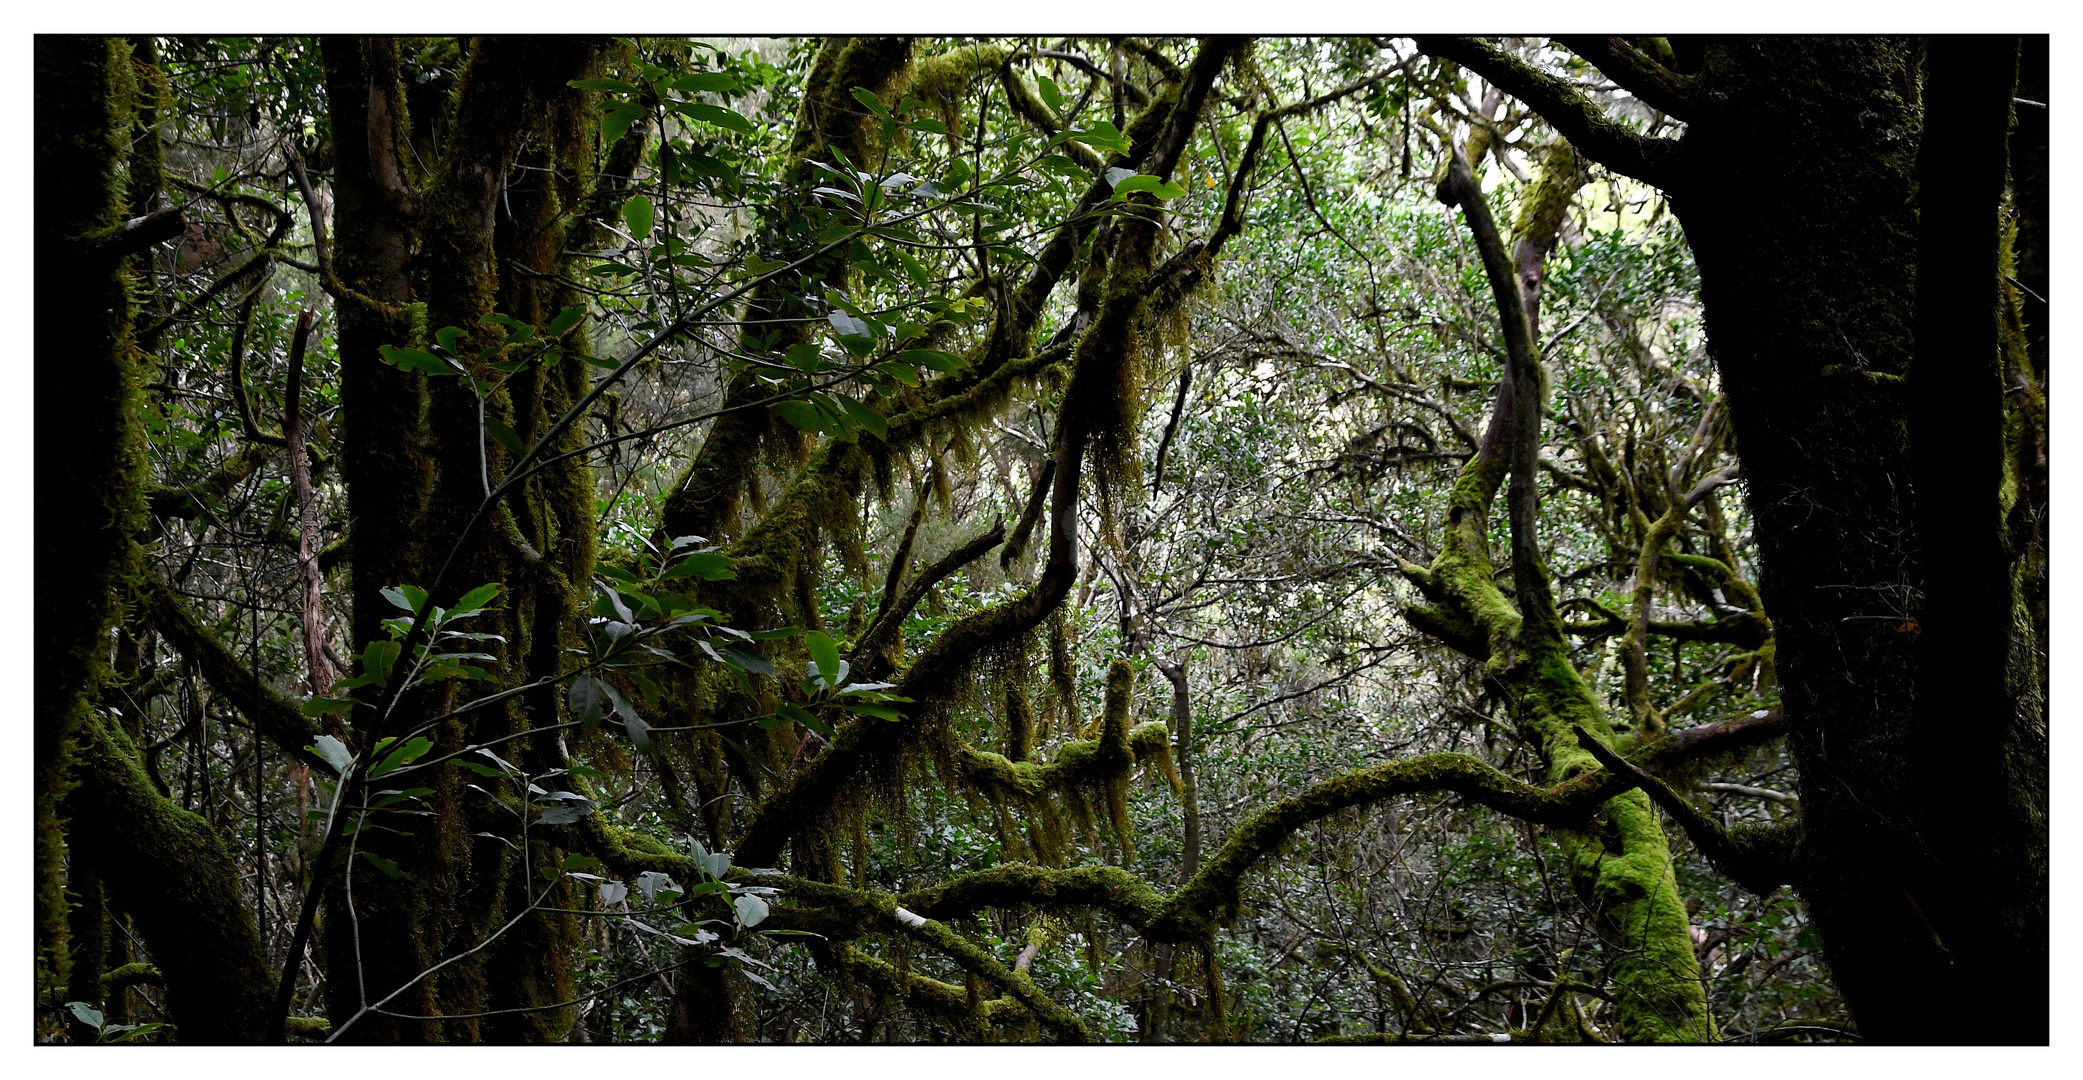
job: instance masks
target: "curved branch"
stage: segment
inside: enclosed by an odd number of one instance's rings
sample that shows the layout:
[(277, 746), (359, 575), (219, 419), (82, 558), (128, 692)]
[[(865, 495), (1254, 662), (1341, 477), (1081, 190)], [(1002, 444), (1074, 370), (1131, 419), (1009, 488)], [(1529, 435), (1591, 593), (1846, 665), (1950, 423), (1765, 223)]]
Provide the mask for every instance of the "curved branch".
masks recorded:
[(1603, 110), (1579, 90), (1475, 38), (1422, 36), (1416, 39), (1422, 52), (1460, 64), (1529, 105), (1586, 155), (1617, 172), (1669, 191), (1683, 182), (1676, 160), (1678, 141), (1639, 135), (1606, 116)]
[(1718, 870), (1756, 894), (1765, 895), (1797, 876), (1798, 818), (1776, 826), (1745, 825), (1727, 829), (1660, 780), (1623, 759), (1580, 727), (1573, 728), (1578, 744), (1614, 774), (1625, 778), (1633, 786), (1638, 786), (1678, 823), (1706, 858)]
[(1593, 64), (1601, 73), (1648, 105), (1677, 119), (1683, 120), (1696, 111), (1695, 78), (1675, 72), (1643, 52), (1626, 38), (1614, 36), (1563, 35), (1554, 39)]
[(255, 677), (249, 667), (216, 638), (181, 598), (157, 574), (144, 574), (137, 590), (147, 617), (167, 642), (183, 655), (194, 661), (210, 684), (246, 715), (256, 731), (304, 764), (331, 770), (329, 765), (308, 747), (322, 731), (316, 720), (303, 716), (297, 703), (281, 695)]

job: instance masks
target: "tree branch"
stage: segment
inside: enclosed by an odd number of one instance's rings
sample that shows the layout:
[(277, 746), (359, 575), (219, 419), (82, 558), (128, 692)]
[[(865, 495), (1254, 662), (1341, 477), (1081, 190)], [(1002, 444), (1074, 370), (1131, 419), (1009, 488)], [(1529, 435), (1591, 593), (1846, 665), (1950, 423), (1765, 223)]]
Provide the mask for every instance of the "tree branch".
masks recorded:
[(1616, 36), (1562, 35), (1555, 39), (1595, 65), (1600, 72), (1650, 106), (1679, 120), (1684, 120), (1696, 111), (1694, 78), (1674, 72), (1646, 54), (1625, 38)]
[(1690, 803), (1661, 780), (1636, 767), (1586, 732), (1580, 725), (1573, 728), (1578, 743), (1613, 774), (1642, 789), (1677, 822), (1715, 868), (1754, 893), (1763, 896), (1796, 877), (1796, 856), (1800, 833), (1797, 818), (1778, 826), (1740, 826), (1729, 830)]
[(1585, 155), (1620, 173), (1669, 191), (1683, 182), (1676, 162), (1677, 140), (1640, 136), (1605, 115), (1603, 110), (1580, 91), (1476, 38), (1420, 36), (1417, 44), (1426, 54), (1454, 61), (1528, 104)]

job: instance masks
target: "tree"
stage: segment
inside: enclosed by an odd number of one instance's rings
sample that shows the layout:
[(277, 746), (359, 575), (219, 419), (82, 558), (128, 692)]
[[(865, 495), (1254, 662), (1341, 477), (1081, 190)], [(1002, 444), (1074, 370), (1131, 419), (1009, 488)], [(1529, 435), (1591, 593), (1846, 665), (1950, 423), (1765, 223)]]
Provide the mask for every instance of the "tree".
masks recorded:
[[(1865, 1038), (1928, 1038), (1933, 982), (1997, 979), (1958, 1037), (2025, 1042), (2045, 1037), (2044, 306), (2044, 128), (2003, 154), (2017, 43), (1674, 40), (1507, 41), (948, 41), (859, 36), (786, 46), (589, 38), (39, 39), (41, 175), (98, 177), (93, 197), (38, 202), (38, 261), (101, 291), (39, 289), (39, 325), (96, 328), (92, 354), (39, 402), (98, 418), (109, 455), (38, 456), (82, 511), (39, 515), (39, 555), (73, 584), (38, 596), (38, 870), (39, 985), (74, 1039), (453, 1041), (860, 1039), (1464, 1038), (1706, 1040), (1765, 1027), (1715, 983), (1737, 975), (1706, 869), (1765, 897), (1794, 884)], [(1685, 792), (1789, 734), (1800, 808), (1707, 812)], [(1306, 941), (1336, 1006), (1266, 996)], [(1494, 840), (1563, 891), (1458, 869)], [(1621, 210), (1623, 177), (1667, 191), (1685, 231)], [(1886, 662), (1888, 699), (1850, 692), (1842, 656)], [(1595, 100), (1557, 72), (1588, 60), (1618, 87)], [(1462, 944), (1477, 900), (1503, 949)], [(1613, 194), (1609, 236), (1580, 192), (1597, 179)], [(1705, 784), (1714, 798), (1788, 798), (1753, 784)], [(1917, 670), (1945, 665), (1946, 691), (1913, 695)], [(1390, 858), (1391, 897), (1351, 867)], [(1691, 246), (1709, 337), (1693, 341)], [(1960, 715), (2004, 717), (1985, 739), (1960, 731)], [(1432, 187), (1462, 226), (1410, 201)]]

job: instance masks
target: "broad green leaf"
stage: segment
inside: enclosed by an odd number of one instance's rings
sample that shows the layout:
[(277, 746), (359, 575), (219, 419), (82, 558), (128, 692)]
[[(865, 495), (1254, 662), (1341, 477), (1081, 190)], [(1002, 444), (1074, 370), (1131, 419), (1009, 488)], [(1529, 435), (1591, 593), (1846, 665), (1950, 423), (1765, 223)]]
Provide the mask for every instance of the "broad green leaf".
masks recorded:
[(339, 739), (331, 735), (320, 735), (314, 741), (314, 745), (307, 748), (321, 757), (334, 769), (336, 773), (343, 776), (353, 761), (353, 756)]
[(393, 587), (385, 587), (380, 590), (381, 595), (396, 606), (417, 615), (425, 603), (427, 596), (424, 590), (411, 585), (404, 585)]
[(504, 587), (498, 583), (490, 583), (478, 587), (468, 592), (447, 612), (451, 619), (479, 611), (499, 595)]
[(562, 309), (550, 322), (547, 327), (547, 333), (552, 337), (560, 337), (582, 321), (585, 315), (585, 307), (581, 305), (574, 305)]
[(742, 669), (759, 675), (772, 675), (774, 670), (771, 661), (748, 650), (734, 646), (719, 646), (714, 649), (725, 662)]
[(735, 897), (734, 904), (738, 922), (743, 926), (748, 927), (755, 926), (767, 918), (770, 909), (766, 901), (755, 895), (746, 894)]
[(739, 84), (735, 77), (725, 73), (711, 72), (697, 72), (678, 77), (672, 81), (671, 86), (685, 93), (720, 92), (732, 90), (738, 88)]
[(839, 680), (840, 658), (835, 642), (822, 631), (810, 630), (805, 633), (804, 638), (807, 649), (820, 674), (828, 686), (836, 686)]
[(892, 706), (869, 702), (844, 702), (843, 705), (847, 710), (875, 717), (887, 721), (898, 721), (902, 719), (902, 713)]
[(500, 445), (508, 450), (518, 458), (526, 453), (526, 446), (517, 434), (507, 425), (497, 419), (487, 416), (484, 421), (487, 433)]
[(743, 134), (754, 134), (756, 130), (753, 124), (743, 116), (727, 108), (698, 102), (674, 103), (673, 110), (693, 119), (709, 122)]
[(630, 228), (632, 236), (640, 242), (649, 238), (654, 224), (654, 208), (649, 198), (641, 194), (634, 194), (623, 204), (623, 216)]
[(829, 431), (833, 425), (833, 419), (809, 401), (801, 400), (783, 400), (774, 406), (777, 413), (787, 422), (801, 430), (819, 433)]
[(349, 699), (315, 696), (301, 703), (300, 710), (301, 714), (308, 717), (318, 717), (329, 714), (344, 714), (351, 711), (354, 702)]
[(835, 395), (836, 399), (845, 410), (849, 419), (881, 440), (887, 440), (887, 424), (886, 419), (867, 406), (846, 395)]
[(105, 1021), (105, 1014), (91, 1007), (84, 1002), (75, 1001), (67, 1003), (67, 1007), (77, 1019), (84, 1025), (98, 1029), (103, 1028)]
[(601, 682), (589, 675), (582, 674), (574, 678), (568, 693), (568, 702), (571, 712), (590, 730), (598, 725), (604, 716), (607, 705), (607, 698)]
[(1108, 169), (1108, 177), (1113, 186), (1113, 199), (1120, 200), (1138, 191), (1148, 192), (1161, 199), (1176, 198), (1185, 195), (1185, 189), (1177, 183), (1163, 181), (1156, 176), (1147, 174), (1115, 175), (1128, 171), (1120, 169)]
[(365, 850), (359, 853), (385, 875), (393, 879), (402, 879), (410, 876), (407, 872), (402, 870), (395, 862), (381, 857)]
[(912, 349), (899, 352), (891, 358), (891, 362), (917, 365), (948, 373), (957, 372), (967, 366), (967, 362), (960, 357), (944, 351), (928, 349)]
[(836, 734), (833, 728), (807, 709), (791, 703), (782, 703), (776, 711), (779, 715), (821, 735), (828, 739), (834, 738)]
[(698, 552), (681, 559), (672, 565), (660, 576), (660, 580), (671, 580), (697, 576), (705, 580), (715, 581), (735, 579), (728, 557), (719, 552)]
[(865, 88), (855, 87), (851, 92), (852, 97), (878, 117), (890, 118), (890, 112), (880, 101), (875, 94)]
[(636, 120), (643, 116), (644, 110), (639, 106), (629, 103), (617, 103), (608, 107), (602, 122), (602, 135), (606, 144), (611, 145), (620, 140)]
[(1039, 93), (1052, 112), (1061, 115), (1066, 99), (1064, 94), (1055, 82), (1047, 76), (1037, 76), (1036, 81)]
[(573, 88), (604, 91), (625, 94), (634, 94), (638, 92), (638, 88), (620, 80), (611, 78), (595, 78), (569, 81), (567, 85)]
[(382, 760), (368, 770), (368, 776), (372, 779), (386, 775), (413, 762), (432, 748), (433, 744), (430, 739), (423, 737), (415, 737), (408, 742), (387, 754)]
[(454, 370), (433, 354), (420, 350), (383, 345), (379, 347), (380, 356), (385, 362), (408, 372), (417, 371), (430, 375), (450, 375)]

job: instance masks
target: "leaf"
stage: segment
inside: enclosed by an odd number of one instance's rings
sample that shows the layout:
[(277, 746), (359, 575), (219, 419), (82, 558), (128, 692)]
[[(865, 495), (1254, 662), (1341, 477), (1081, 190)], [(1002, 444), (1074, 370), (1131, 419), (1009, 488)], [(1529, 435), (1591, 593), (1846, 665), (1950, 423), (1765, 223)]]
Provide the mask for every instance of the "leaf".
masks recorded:
[(739, 85), (738, 80), (729, 74), (712, 72), (697, 72), (681, 76), (670, 82), (672, 87), (685, 93), (720, 92), (736, 89)]
[(453, 607), (449, 609), (447, 617), (452, 619), (480, 611), (502, 591), (503, 586), (498, 583), (489, 583), (472, 590), (459, 599)]
[(611, 145), (620, 140), (637, 119), (643, 117), (644, 111), (641, 107), (631, 103), (622, 102), (609, 106), (602, 122), (602, 135), (605, 143)]
[(638, 892), (647, 901), (654, 901), (661, 890), (679, 892), (680, 888), (670, 875), (655, 871), (645, 871), (639, 875), (635, 884)]
[(623, 217), (628, 224), (635, 239), (642, 241), (649, 238), (653, 228), (655, 212), (651, 201), (643, 194), (634, 194), (625, 202), (622, 209)]
[(883, 416), (861, 403), (846, 395), (834, 395), (836, 399), (854, 423), (873, 434), (880, 440), (887, 441), (887, 422)]
[(420, 350), (383, 345), (378, 348), (383, 361), (408, 372), (419, 371), (429, 375), (449, 375), (453, 371), (447, 364), (433, 354)]
[(851, 92), (851, 96), (878, 117), (883, 118), (890, 118), (891, 114), (872, 91), (856, 86)]
[(1062, 91), (1052, 79), (1046, 76), (1037, 76), (1036, 80), (1039, 93), (1053, 113), (1061, 114), (1066, 98)]
[(708, 581), (732, 580), (736, 577), (729, 558), (720, 552), (710, 551), (691, 554), (677, 561), (660, 576), (660, 580), (673, 580), (696, 576)]
[(638, 92), (638, 88), (620, 80), (611, 78), (595, 78), (593, 79), (571, 80), (566, 84), (572, 88), (603, 91), (627, 94), (634, 94)]
[(1160, 199), (1176, 198), (1185, 195), (1185, 189), (1180, 184), (1164, 181), (1154, 175), (1138, 174), (1117, 177), (1117, 173), (1126, 173), (1124, 169), (1109, 169), (1107, 175), (1113, 186), (1113, 199), (1120, 200), (1138, 191), (1148, 192)]
[(768, 916), (770, 909), (768, 904), (758, 896), (748, 895), (741, 895), (735, 898), (734, 905), (738, 921), (742, 926), (749, 927), (756, 926)]
[(102, 1028), (105, 1022), (105, 1014), (91, 1007), (84, 1002), (74, 1001), (67, 1003), (67, 1007), (82, 1024), (98, 1029)]
[(776, 713), (828, 739), (836, 738), (835, 730), (808, 710), (791, 703), (782, 703)]
[(735, 667), (757, 674), (771, 676), (774, 670), (771, 661), (748, 650), (733, 646), (715, 647), (714, 652), (725, 662)]
[(865, 702), (848, 702), (843, 705), (849, 711), (869, 715), (885, 721), (896, 722), (902, 719), (901, 713), (894, 707), (882, 704)]
[(387, 755), (378, 763), (370, 768), (368, 775), (372, 779), (386, 775), (410, 763), (426, 753), (433, 745), (433, 741), (425, 737), (416, 737)]
[(945, 373), (957, 372), (968, 366), (966, 361), (956, 355), (939, 350), (925, 349), (911, 349), (899, 352), (891, 358), (891, 362), (912, 364)]
[(743, 116), (727, 108), (696, 102), (674, 103), (673, 110), (693, 119), (709, 122), (749, 136), (757, 131), (753, 124)]
[(543, 825), (569, 824), (580, 820), (594, 812), (591, 802), (582, 802), (574, 804), (562, 805), (543, 811), (538, 821)]
[(568, 694), (568, 703), (572, 713), (590, 730), (599, 724), (606, 712), (607, 698), (603, 684), (592, 676), (582, 674), (574, 678)]
[(603, 884), (599, 888), (599, 898), (603, 907), (615, 904), (624, 900), (628, 894), (628, 887), (625, 883), (617, 881)]
[(314, 718), (329, 714), (344, 714), (351, 711), (354, 702), (350, 699), (323, 697), (315, 696), (304, 701), (300, 707), (300, 713), (305, 716)]
[(549, 336), (560, 337), (581, 322), (585, 315), (584, 305), (574, 305), (563, 309), (551, 320), (546, 329)]
[(842, 310), (834, 310), (827, 317), (829, 322), (842, 337), (851, 336), (873, 336), (874, 324), (853, 316)]
[(402, 879), (410, 876), (408, 872), (401, 869), (394, 861), (383, 858), (367, 851), (358, 852), (380, 871), (392, 879)]
[(804, 634), (805, 643), (811, 657), (827, 685), (838, 685), (840, 659), (836, 645), (828, 635), (820, 631), (810, 630)]
[(784, 420), (798, 429), (815, 433), (827, 433), (834, 425), (834, 419), (808, 400), (785, 400), (775, 404), (774, 409)]
[(403, 586), (385, 587), (380, 590), (380, 594), (394, 605), (416, 615), (424, 604), (426, 599), (426, 592), (414, 586), (407, 585)]

